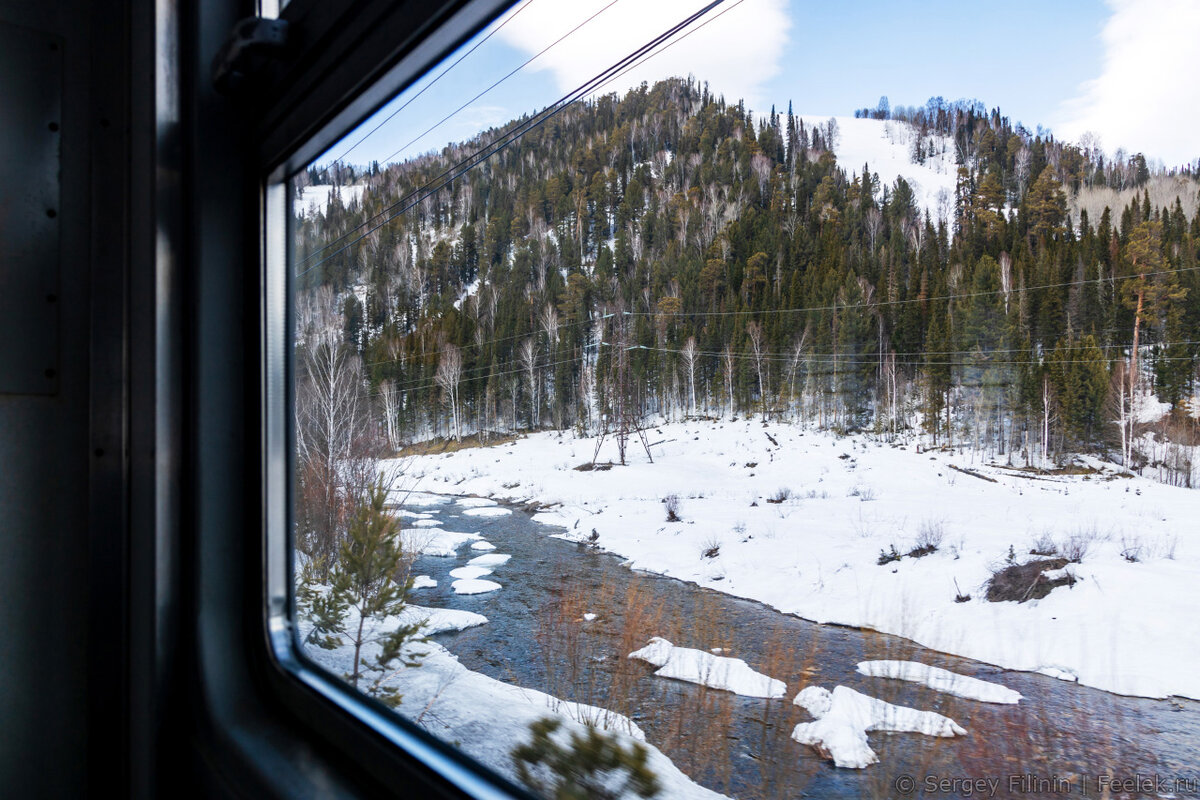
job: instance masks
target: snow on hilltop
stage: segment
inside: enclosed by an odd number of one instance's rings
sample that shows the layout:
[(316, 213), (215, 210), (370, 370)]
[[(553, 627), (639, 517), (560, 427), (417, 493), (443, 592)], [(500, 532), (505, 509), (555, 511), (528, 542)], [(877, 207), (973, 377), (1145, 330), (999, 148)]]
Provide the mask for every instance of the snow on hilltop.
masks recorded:
[[(922, 210), (927, 210), (934, 221), (953, 210), (953, 200), (957, 177), (954, 144), (948, 137), (937, 135), (926, 136), (926, 152), (932, 149), (935, 154), (926, 157), (924, 165), (913, 160), (914, 144), (919, 132), (912, 126), (902, 121), (836, 116), (837, 132), (833, 148), (839, 165), (849, 175), (862, 175), (864, 162), (886, 187), (892, 188), (897, 177), (904, 177), (911, 187), (917, 203)], [(801, 116), (806, 128), (826, 125), (829, 117)]]
[(335, 191), (344, 207), (360, 200), (366, 187), (362, 184), (350, 185), (337, 187), (327, 184), (305, 186), (301, 191), (301, 196), (294, 200), (293, 207), (294, 214), (298, 217), (306, 216), (315, 209), (316, 213), (324, 213)]
[[(557, 504), (534, 519), (567, 528), (564, 538), (591, 542), (628, 559), (632, 568), (653, 571), (761, 602), (811, 620), (852, 625), (903, 636), (930, 648), (1013, 669), (1045, 672), (1119, 694), (1200, 697), (1200, 619), (1194, 612), (1200, 597), (1200, 492), (1117, 474), (1114, 468), (1086, 458), (1075, 474), (1036, 474), (985, 463), (969, 454), (915, 451), (912, 445), (889, 445), (864, 436), (840, 437), (791, 425), (741, 421), (667, 423), (650, 431), (654, 461), (649, 464), (635, 437), (629, 448), (630, 466), (590, 471), (573, 469), (592, 460), (596, 441), (543, 432), (505, 445), (410, 459), (407, 473), (422, 489)], [(992, 570), (1031, 559), (1035, 540), (1083, 557), (1069, 568), (1079, 581), (1027, 602), (988, 602), (984, 597)], [(678, 495), (681, 522), (667, 523), (663, 498)], [(921, 557), (909, 555), (924, 537), (937, 541), (938, 549)], [(618, 460), (611, 436), (600, 450), (600, 461)], [(971, 599), (955, 603), (959, 591)]]

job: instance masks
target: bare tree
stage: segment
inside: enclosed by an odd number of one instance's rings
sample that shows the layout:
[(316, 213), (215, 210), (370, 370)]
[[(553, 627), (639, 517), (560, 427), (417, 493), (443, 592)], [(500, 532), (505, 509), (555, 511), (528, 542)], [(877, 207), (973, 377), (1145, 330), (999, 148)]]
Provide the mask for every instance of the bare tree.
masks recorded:
[(732, 419), (734, 412), (733, 380), (735, 368), (734, 355), (731, 344), (727, 344), (722, 353), (722, 364), (730, 419)]
[(556, 402), (555, 393), (555, 386), (557, 381), (556, 368), (557, 359), (556, 355), (559, 338), (559, 313), (556, 307), (551, 303), (546, 303), (538, 317), (539, 324), (547, 339), (547, 368), (549, 372), (547, 401), (553, 414), (555, 427), (561, 429), (562, 425), (562, 419), (561, 410)]
[(529, 391), (530, 413), (529, 417), (530, 427), (536, 429), (540, 423), (539, 415), (540, 401), (538, 387), (539, 382), (537, 372), (537, 364), (538, 352), (535, 340), (531, 337), (522, 341), (518, 351), (518, 358), (522, 369), (525, 373)]
[(400, 440), (398, 423), (400, 407), (400, 393), (394, 382), (390, 380), (384, 380), (380, 386), (380, 402), (384, 419), (385, 432), (389, 448), (394, 452), (400, 448)]
[(361, 361), (356, 353), (330, 336), (325, 336), (302, 348), (297, 359), (300, 373), (296, 385), (296, 438), (298, 462), (298, 546), (317, 563), (317, 570), (325, 575), (344, 535), (347, 516), (376, 476), (378, 447), (362, 377)]
[(435, 376), (435, 382), (442, 389), (443, 402), (449, 406), (451, 413), (453, 435), (456, 441), (461, 440), (461, 425), (458, 398), (458, 392), (462, 374), (462, 357), (460, 348), (448, 342), (443, 346)]
[(698, 355), (695, 337), (693, 336), (688, 338), (682, 348), (681, 353), (688, 376), (689, 396), (689, 413), (694, 414), (696, 406), (695, 383), (695, 376), (696, 364)]
[(763, 348), (763, 331), (761, 326), (756, 320), (748, 323), (746, 329), (755, 363), (761, 408), (763, 416), (767, 415), (767, 388), (763, 372), (764, 355)]

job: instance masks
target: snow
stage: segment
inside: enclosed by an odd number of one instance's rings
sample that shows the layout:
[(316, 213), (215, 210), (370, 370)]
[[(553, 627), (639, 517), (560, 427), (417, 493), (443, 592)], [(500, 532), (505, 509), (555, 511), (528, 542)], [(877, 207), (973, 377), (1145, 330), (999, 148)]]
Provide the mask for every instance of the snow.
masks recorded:
[(1071, 671), (1051, 666), (1041, 667), (1037, 672), (1061, 680), (1072, 682), (1076, 682), (1079, 678)]
[(654, 674), (661, 677), (672, 678), (713, 688), (729, 691), (742, 696), (772, 698), (783, 697), (786, 691), (786, 684), (752, 669), (741, 659), (718, 656), (699, 650), (675, 646), (667, 640), (660, 637), (653, 637), (647, 646), (629, 654), (628, 658), (646, 661), (659, 668)]
[(462, 497), (456, 499), (456, 503), (460, 506), (466, 508), (472, 508), (493, 507), (497, 505), (496, 501), (489, 498), (473, 497)]
[(583, 620), (587, 622), (593, 621), (597, 619), (597, 614), (589, 612), (583, 614)]
[[(583, 733), (586, 725), (602, 729), (628, 746), (637, 741), (648, 750), (648, 765), (659, 780), (663, 800), (721, 800), (723, 796), (694, 783), (654, 746), (645, 742), (645, 735), (628, 717), (600, 707), (563, 700), (536, 690), (510, 685), (465, 668), (451, 652), (432, 641), (410, 644), (406, 653), (424, 653), (417, 666), (400, 669), (383, 683), (401, 696), (396, 712), (510, 779), (517, 780), (510, 753), (515, 745), (528, 740), (530, 724), (547, 716), (562, 719), (560, 734)], [(354, 649), (344, 646), (332, 651), (309, 645), (305, 654), (337, 676), (351, 672)], [(430, 618), (434, 628), (451, 620), (463, 625), (483, 616), (460, 611), (451, 612), (452, 616), (440, 616), (446, 609), (418, 609), (413, 614), (432, 612)], [(401, 621), (392, 617), (379, 631), (380, 635), (394, 629)], [(378, 645), (368, 645), (362, 655), (369, 659), (378, 654)]]
[(469, 566), (460, 567), (450, 570), (450, 576), (457, 579), (466, 580), (471, 580), (492, 574), (493, 570), (483, 566), (477, 566), (467, 565)]
[(507, 554), (490, 553), (472, 558), (467, 564), (480, 567), (490, 567), (499, 566), (504, 564), (511, 559), (511, 555)]
[(495, 550), (495, 545), (485, 540), (481, 540), (476, 542), (472, 543), (471, 548), (472, 550), (481, 551)]
[[(945, 198), (952, 213), (957, 177), (954, 144), (949, 138), (938, 135), (932, 137), (937, 154), (920, 164), (912, 160), (913, 145), (917, 132), (913, 127), (901, 121), (858, 118), (837, 116), (838, 136), (834, 150), (838, 164), (848, 175), (862, 175), (864, 162), (883, 184), (893, 189), (896, 178), (902, 176), (910, 185), (919, 208), (928, 210), (935, 223), (939, 216), (939, 203)], [(828, 117), (804, 116), (805, 126), (822, 125), (828, 121)]]
[(419, 555), (442, 557), (455, 557), (459, 548), (468, 541), (479, 540), (479, 534), (463, 533), (436, 529), (423, 528), (419, 529), (407, 529), (400, 531), (402, 546), (405, 551)]
[(418, 575), (413, 580), (411, 589), (431, 588), (435, 587), (439, 584), (437, 580), (428, 575)]
[(806, 710), (815, 718), (815, 722), (799, 723), (791, 734), (794, 741), (812, 746), (822, 755), (832, 759), (836, 767), (861, 769), (880, 761), (869, 745), (866, 734), (873, 731), (922, 733), (929, 736), (948, 737), (967, 734), (965, 730), (951, 719), (936, 713), (895, 705), (862, 694), (844, 686), (836, 686), (832, 692), (818, 686), (808, 686), (799, 693), (793, 702)]
[(412, 527), (422, 528), (429, 527), (436, 527), (444, 525), (441, 520), (433, 519), (418, 519), (412, 523)]
[(511, 510), (507, 508), (497, 507), (491, 507), (469, 508), (463, 512), (465, 516), (486, 517), (499, 517), (511, 514)]
[[(842, 437), (793, 425), (744, 418), (735, 422), (676, 422), (652, 428), (653, 464), (635, 441), (628, 453), (629, 466), (581, 473), (572, 468), (591, 461), (597, 441), (549, 432), (536, 433), (502, 448), (467, 448), (448, 455), (414, 457), (406, 462), (411, 476), (503, 502), (556, 504), (533, 519), (562, 527), (548, 533), (586, 542), (594, 528), (604, 548), (626, 559), (631, 568), (659, 573), (760, 602), (811, 620), (867, 628), (904, 637), (928, 648), (1016, 670), (1037, 671), (1049, 666), (1076, 675), (1082, 684), (1128, 695), (1200, 697), (1200, 637), (1200, 546), (1200, 492), (1125, 475), (1120, 468), (1090, 460), (1098, 474), (1039, 474), (1006, 468), (972, 453), (918, 452), (912, 440), (891, 445), (865, 435)], [(1034, 539), (1046, 532), (1059, 544), (1073, 536), (1091, 541), (1082, 562), (1071, 566), (1080, 582), (1026, 603), (990, 603), (983, 599), (991, 567), (1002, 564), (1010, 548), (1024, 560)], [(945, 537), (937, 553), (878, 566), (879, 552), (892, 546), (907, 554), (924, 524), (940, 525)], [(1120, 556), (1122, 537), (1139, 537), (1149, 555), (1132, 564)], [(662, 498), (678, 494), (682, 523), (666, 523)], [(618, 462), (614, 437), (606, 439), (598, 460)], [(781, 486), (792, 490), (792, 500), (778, 505), (765, 502)], [(721, 541), (718, 559), (704, 559), (705, 542)], [(993, 479), (988, 481), (950, 469), (951, 464)], [(956, 604), (956, 584), (972, 600)]]
[(446, 504), (452, 501), (451, 497), (421, 492), (416, 492), (401, 488), (390, 491), (389, 497), (392, 502), (405, 507), (428, 507)]
[(487, 617), (477, 613), (464, 610), (422, 607), (408, 604), (399, 616), (404, 624), (423, 623), (419, 634), (427, 636), (450, 631), (458, 631), (488, 623)]
[(352, 202), (359, 202), (366, 185), (352, 185), (336, 187), (328, 184), (319, 184), (305, 187), (301, 190), (301, 197), (294, 200), (294, 212), (297, 217), (305, 217), (315, 210), (316, 213), (324, 214), (335, 190), (343, 206), (347, 206)]
[(472, 579), (461, 579), (455, 580), (452, 584), (452, 589), (456, 594), (467, 595), (481, 594), (491, 592), (502, 588), (500, 584), (492, 581), (476, 578)]
[(860, 662), (856, 669), (862, 675), (895, 679), (923, 684), (936, 691), (982, 702), (1005, 704), (1015, 704), (1023, 698), (1020, 693), (998, 684), (955, 673), (925, 664), (909, 661), (878, 660)]

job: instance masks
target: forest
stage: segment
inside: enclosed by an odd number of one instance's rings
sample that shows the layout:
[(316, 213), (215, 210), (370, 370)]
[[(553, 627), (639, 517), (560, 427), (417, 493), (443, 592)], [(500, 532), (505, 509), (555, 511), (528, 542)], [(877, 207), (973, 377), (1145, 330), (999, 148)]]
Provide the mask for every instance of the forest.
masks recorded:
[[(1090, 143), (1070, 144), (1027, 130), (980, 103), (933, 100), (921, 107), (863, 109), (856, 113), (912, 128), (912, 160), (949, 147), (958, 170), (952, 206), (940, 214), (921, 208), (904, 178), (884, 186), (868, 164), (838, 164), (836, 119), (808, 125), (791, 110), (763, 115), (718, 97), (693, 79), (673, 79), (571, 105), (437, 191), (423, 191), (453, 166), (528, 119), (404, 163), (355, 167), (338, 163), (298, 175), (292, 186), (363, 186), (350, 202), (333, 190), (326, 206), (302, 209), (295, 221), (293, 265), (297, 433), (301, 471), (333, 467), (355, 449), (395, 452), (415, 442), (541, 429), (628, 433), (655, 419), (749, 415), (889, 438), (916, 435), (928, 447), (967, 447), (1010, 464), (1046, 466), (1078, 453), (1095, 454), (1134, 470), (1150, 467), (1146, 436), (1176, 445), (1164, 479), (1190, 485), (1197, 423), (1193, 405), (1200, 354), (1200, 228), (1195, 175), (1176, 175), (1192, 196), (1152, 203), (1154, 173), (1141, 154), (1108, 159)], [(1071, 197), (1106, 186), (1133, 198), (1125, 206), (1071, 217)], [(1146, 407), (1164, 410), (1149, 432)]]

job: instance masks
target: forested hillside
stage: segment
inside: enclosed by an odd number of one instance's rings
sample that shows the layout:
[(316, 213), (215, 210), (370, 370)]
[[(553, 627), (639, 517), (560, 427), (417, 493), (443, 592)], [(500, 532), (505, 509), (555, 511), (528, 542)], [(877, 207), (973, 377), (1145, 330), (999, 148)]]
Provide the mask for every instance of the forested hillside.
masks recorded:
[[(1089, 188), (1140, 189), (1154, 178), (1141, 155), (1108, 163), (1095, 151), (1036, 136), (977, 104), (933, 101), (919, 109), (875, 110), (914, 127), (914, 161), (936, 137), (953, 142), (958, 178), (952, 210), (921, 209), (904, 179), (882, 186), (867, 164), (839, 164), (833, 154), (837, 123), (805, 126), (790, 110), (764, 118), (710, 95), (705, 86), (678, 79), (572, 106), (394, 220), (389, 209), (504, 130), (398, 166), (312, 170), (296, 184), (364, 184), (361, 195), (344, 205), (338, 193), (300, 213), (295, 260), (300, 448), (332, 449), (335, 404), (343, 441), (384, 436), (392, 449), (425, 438), (550, 427), (595, 433), (661, 416), (758, 414), (836, 429), (921, 433), (930, 445), (965, 444), (1017, 463), (1043, 463), (1068, 452), (1097, 452), (1134, 467), (1147, 406), (1171, 405), (1167, 435), (1184, 444), (1197, 435), (1188, 404), (1195, 390), (1200, 349), (1200, 212), (1189, 218), (1179, 198), (1159, 208), (1143, 190), (1126, 206), (1070, 218), (1068, 196)], [(1175, 183), (1194, 195), (1198, 182), (1186, 175)]]

